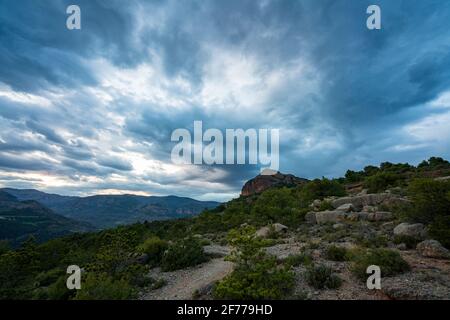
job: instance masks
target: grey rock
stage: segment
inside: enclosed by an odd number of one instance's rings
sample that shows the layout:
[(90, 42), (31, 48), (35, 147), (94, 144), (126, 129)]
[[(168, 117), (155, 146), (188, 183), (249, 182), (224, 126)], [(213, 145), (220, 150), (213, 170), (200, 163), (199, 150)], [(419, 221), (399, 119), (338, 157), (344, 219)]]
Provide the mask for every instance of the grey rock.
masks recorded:
[(285, 226), (279, 223), (275, 223), (275, 224), (268, 226), (263, 227), (256, 231), (256, 236), (264, 238), (267, 238), (269, 235), (270, 237), (271, 232), (276, 232), (274, 233), (278, 234), (286, 232), (288, 228)]
[(337, 210), (345, 212), (350, 212), (355, 211), (355, 209), (353, 205), (354, 204), (348, 203), (344, 204), (343, 204), (336, 209)]
[(344, 212), (340, 211), (321, 211), (323, 212), (318, 212), (315, 214), (316, 220), (318, 224), (329, 223), (336, 223), (345, 220), (346, 215)]
[(342, 197), (335, 200), (331, 201), (332, 207), (337, 208), (341, 206), (341, 205), (350, 203), (356, 208), (360, 210), (365, 206), (374, 206), (378, 205), (391, 198), (396, 197), (392, 195), (387, 193), (380, 193), (376, 194), (359, 195), (352, 197)]
[(450, 257), (450, 252), (439, 243), (438, 241), (434, 240), (426, 240), (421, 242), (417, 245), (417, 249), (420, 254), (425, 257), (435, 258), (440, 259), (449, 259)]
[(305, 221), (310, 224), (316, 224), (317, 222), (316, 217), (316, 213), (314, 212), (308, 212), (305, 216)]
[(401, 223), (395, 227), (393, 231), (394, 235), (401, 236), (408, 236), (413, 237), (417, 239), (421, 239), (425, 237), (426, 237), (426, 231), (424, 225), (420, 223), (413, 224), (407, 223)]
[(369, 213), (368, 214), (368, 221), (376, 222), (381, 221), (387, 221), (392, 219), (392, 213), (390, 212), (371, 212)]
[(226, 256), (231, 253), (231, 249), (229, 247), (217, 245), (208, 245), (203, 247), (205, 253), (217, 256), (222, 256), (220, 257)]

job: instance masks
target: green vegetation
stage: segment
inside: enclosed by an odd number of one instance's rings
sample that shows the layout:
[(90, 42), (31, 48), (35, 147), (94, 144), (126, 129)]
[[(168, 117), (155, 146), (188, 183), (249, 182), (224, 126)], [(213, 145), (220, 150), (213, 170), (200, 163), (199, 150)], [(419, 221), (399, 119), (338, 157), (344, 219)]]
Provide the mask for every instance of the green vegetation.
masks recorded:
[(256, 299), (280, 299), (291, 293), (294, 285), (294, 275), (287, 266), (278, 265), (276, 258), (265, 254), (261, 249), (261, 241), (254, 237), (254, 228), (250, 227), (245, 227), (240, 229), (230, 231), (230, 242), (238, 249), (231, 255), (230, 259), (236, 263), (235, 271), (217, 284), (214, 290), (214, 297), (220, 299), (239, 299), (243, 300)]
[(436, 157), (431, 157), (428, 161), (424, 161), (415, 167), (407, 163), (401, 163), (395, 164), (388, 162), (381, 163), (379, 167), (373, 166), (366, 166), (362, 171), (356, 171), (348, 170), (346, 173), (344, 178), (338, 179), (342, 183), (362, 183), (365, 188), (368, 188), (370, 193), (381, 192), (392, 187), (402, 187), (406, 186), (409, 180), (416, 178), (423, 178), (439, 176), (446, 176), (450, 175), (450, 163), (442, 158)]
[(379, 266), (382, 272), (382, 276), (389, 276), (405, 272), (409, 270), (410, 268), (407, 262), (402, 258), (398, 252), (392, 250), (386, 249), (369, 249), (364, 252), (358, 252), (358, 254), (354, 254), (353, 257), (354, 262), (352, 268), (352, 272), (358, 277), (363, 280), (367, 279), (366, 271), (368, 266), (373, 265)]
[(162, 240), (159, 237), (153, 236), (144, 241), (138, 248), (138, 250), (148, 255), (149, 259), (149, 264), (153, 266), (160, 264), (164, 254), (168, 247), (168, 243), (166, 241)]
[(332, 269), (324, 265), (320, 265), (318, 266), (313, 266), (308, 269), (305, 275), (307, 283), (313, 287), (317, 289), (336, 289), (340, 287), (342, 283), (342, 281), (337, 275), (333, 274)]
[(393, 242), (396, 244), (405, 244), (407, 249), (412, 249), (416, 248), (416, 246), (420, 241), (415, 237), (404, 235), (398, 235), (394, 237)]
[(310, 204), (313, 200), (318, 199), (322, 199), (326, 197), (333, 196), (345, 196), (346, 192), (344, 186), (336, 180), (331, 180), (324, 178), (322, 179), (316, 179), (306, 184), (299, 192), (299, 196), (303, 203)]
[(430, 179), (416, 179), (409, 184), (408, 193), (413, 203), (411, 207), (407, 208), (405, 213), (406, 217), (412, 221), (424, 223), (429, 225), (429, 235), (439, 241), (445, 246), (450, 248), (450, 181), (438, 181)]
[[(225, 299), (277, 299), (290, 296), (294, 282), (293, 267), (302, 265), (308, 267), (307, 278), (313, 287), (336, 288), (341, 281), (325, 266), (312, 266), (312, 259), (306, 252), (279, 261), (265, 254), (262, 248), (277, 241), (272, 239), (255, 239), (254, 234), (256, 228), (278, 222), (287, 225), (291, 231), (303, 227), (303, 215), (310, 210), (309, 206), (314, 199), (345, 195), (344, 185), (350, 181), (372, 185), (379, 191), (392, 186), (400, 186), (407, 191), (412, 204), (402, 208), (397, 218), (426, 223), (431, 237), (450, 248), (450, 182), (433, 180), (435, 176), (450, 175), (450, 163), (439, 158), (431, 158), (416, 168), (406, 164), (383, 163), (379, 167), (369, 166), (358, 172), (348, 172), (345, 178), (331, 180), (323, 178), (314, 180), (299, 186), (272, 188), (260, 194), (238, 198), (211, 210), (206, 210), (196, 217), (174, 220), (139, 223), (102, 231), (65, 236), (39, 244), (32, 238), (25, 241), (17, 249), (10, 249), (6, 242), (0, 240), (0, 299), (131, 299), (143, 288), (150, 290), (164, 285), (164, 281), (148, 278), (148, 270), (153, 267), (160, 267), (164, 270), (174, 270), (202, 263), (210, 258), (204, 254), (202, 246), (210, 242), (237, 247), (230, 258), (237, 263), (234, 272), (218, 284), (214, 291), (214, 296)], [(320, 234), (320, 238), (332, 241), (345, 237), (353, 237), (363, 248), (359, 253), (332, 246), (326, 250), (326, 258), (334, 261), (353, 260), (352, 272), (365, 279), (367, 265), (380, 265), (383, 276), (408, 271), (408, 265), (397, 252), (379, 248), (387, 246), (388, 237), (374, 233), (359, 233), (350, 226), (344, 230), (333, 230), (331, 226)], [(79, 292), (67, 290), (65, 284), (67, 278), (66, 267), (75, 263), (84, 270), (81, 279), (89, 284)], [(416, 242), (401, 236), (391, 240), (413, 247)], [(324, 200), (321, 209), (328, 209), (330, 204)], [(319, 244), (311, 242), (308, 249), (318, 248)], [(247, 227), (240, 228), (245, 223)]]
[(282, 261), (288, 266), (296, 267), (302, 265), (311, 265), (312, 263), (312, 258), (309, 254), (304, 253), (295, 255), (290, 255), (285, 259)]
[(394, 173), (388, 172), (380, 172), (366, 178), (364, 182), (364, 187), (367, 188), (369, 193), (374, 193), (383, 192), (390, 187), (394, 187), (399, 186), (403, 184), (403, 179), (402, 175)]
[(123, 300), (132, 299), (136, 297), (136, 293), (132, 286), (126, 280), (122, 279), (115, 280), (111, 277), (104, 273), (98, 274), (88, 274), (86, 278), (83, 282), (81, 290), (77, 291), (75, 298), (77, 300)]
[(181, 269), (199, 264), (208, 260), (208, 259), (199, 240), (193, 238), (189, 238), (180, 240), (169, 246), (167, 250), (164, 254), (162, 258), (161, 265), (163, 271), (172, 271), (176, 270)]
[(0, 256), (5, 253), (9, 251), (10, 249), (9, 242), (5, 240), (0, 240)]
[(327, 259), (333, 261), (344, 261), (348, 260), (348, 251), (347, 249), (343, 247), (338, 247), (333, 245), (328, 247), (325, 254)]

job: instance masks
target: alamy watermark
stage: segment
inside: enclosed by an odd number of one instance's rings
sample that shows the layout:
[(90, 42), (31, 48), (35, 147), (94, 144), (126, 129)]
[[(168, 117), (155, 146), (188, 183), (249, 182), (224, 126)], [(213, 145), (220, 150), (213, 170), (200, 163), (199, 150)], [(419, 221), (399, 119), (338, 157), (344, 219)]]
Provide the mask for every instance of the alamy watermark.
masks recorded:
[(66, 271), (68, 275), (69, 274), (71, 275), (67, 278), (66, 285), (69, 290), (74, 290), (74, 289), (78, 290), (81, 289), (81, 270), (79, 266), (75, 265), (69, 265)]
[(236, 164), (240, 165), (245, 164), (268, 166), (261, 169), (262, 174), (271, 174), (276, 173), (279, 169), (279, 129), (226, 129), (224, 134), (221, 130), (214, 128), (209, 128), (203, 132), (203, 121), (194, 121), (193, 134), (188, 130), (183, 128), (179, 128), (173, 131), (171, 137), (171, 142), (178, 142), (173, 148), (171, 154), (172, 162), (176, 164), (206, 164), (210, 165), (215, 164)]

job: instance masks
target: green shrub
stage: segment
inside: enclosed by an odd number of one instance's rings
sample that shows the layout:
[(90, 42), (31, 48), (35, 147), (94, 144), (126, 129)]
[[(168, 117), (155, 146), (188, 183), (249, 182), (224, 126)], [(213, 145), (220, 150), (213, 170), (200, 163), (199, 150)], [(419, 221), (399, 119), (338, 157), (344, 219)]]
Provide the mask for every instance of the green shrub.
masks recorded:
[(220, 299), (253, 300), (258, 299), (280, 299), (291, 293), (294, 286), (294, 274), (286, 267), (277, 265), (276, 258), (267, 255), (261, 252), (253, 258), (248, 259), (246, 263), (238, 264), (234, 271), (228, 276), (217, 284), (214, 289), (213, 294), (215, 298)]
[(0, 240), (0, 256), (5, 253), (9, 251), (10, 249), (10, 247), (8, 241), (4, 240)]
[(430, 224), (429, 229), (429, 234), (434, 238), (439, 241), (442, 245), (450, 249), (450, 215), (446, 216), (437, 217), (434, 221), (434, 222)]
[(77, 291), (75, 298), (77, 300), (128, 300), (136, 298), (136, 293), (132, 286), (126, 280), (122, 279), (116, 280), (104, 273), (97, 274), (93, 273), (88, 273), (81, 285), (81, 289)]
[(394, 238), (393, 242), (396, 244), (405, 244), (408, 249), (412, 249), (416, 248), (416, 245), (421, 241), (414, 237), (406, 235), (396, 235)]
[(390, 276), (408, 271), (410, 268), (407, 262), (402, 258), (398, 252), (392, 250), (386, 249), (368, 249), (367, 251), (354, 256), (354, 262), (351, 269), (354, 274), (358, 277), (364, 280), (368, 278), (366, 272), (368, 266), (373, 265), (379, 266), (381, 270), (382, 276)]
[(332, 245), (328, 247), (325, 254), (327, 259), (333, 261), (344, 261), (348, 260), (347, 251), (349, 251), (345, 248)]
[(429, 235), (439, 241), (445, 246), (450, 248), (450, 181), (439, 181), (428, 179), (418, 179), (411, 182), (411, 183), (408, 189), (408, 193), (412, 201), (412, 205), (405, 212), (406, 217), (410, 220), (427, 224), (429, 224)]
[(404, 178), (398, 174), (387, 172), (380, 172), (366, 178), (364, 182), (364, 187), (367, 188), (369, 193), (374, 193), (386, 191), (385, 190), (390, 187), (394, 187), (400, 185)]
[(310, 265), (312, 262), (312, 258), (310, 255), (303, 253), (302, 254), (290, 255), (285, 259), (283, 261), (286, 265), (294, 267), (302, 265)]
[(317, 266), (313, 266), (309, 268), (306, 272), (305, 276), (308, 284), (317, 289), (335, 289), (341, 286), (342, 281), (337, 275), (333, 274), (332, 269), (324, 265)]
[(336, 209), (332, 206), (331, 202), (327, 201), (322, 201), (319, 206), (318, 211), (325, 211), (332, 210)]
[(235, 263), (235, 268), (232, 273), (217, 284), (213, 291), (214, 297), (220, 299), (280, 299), (291, 293), (294, 285), (294, 274), (289, 270), (290, 266), (286, 266), (278, 265), (276, 258), (268, 255), (261, 249), (263, 245), (260, 239), (255, 236), (255, 228), (248, 226), (237, 229), (230, 230), (228, 237), (230, 244), (236, 248), (228, 258)]
[(303, 204), (307, 204), (311, 203), (314, 199), (322, 199), (329, 196), (345, 196), (346, 194), (345, 188), (336, 180), (331, 180), (324, 178), (322, 179), (316, 179), (305, 184), (301, 189), (299, 193), (299, 197)]
[(189, 238), (187, 239), (180, 240), (169, 246), (167, 250), (163, 255), (161, 263), (161, 267), (163, 271), (172, 271), (188, 267), (197, 265), (204, 262), (208, 260), (208, 259), (198, 239)]
[(300, 223), (304, 214), (305, 214), (300, 208), (300, 202), (295, 194), (294, 189), (286, 188), (276, 188), (265, 191), (259, 196), (252, 206), (251, 215), (253, 220), (259, 225), (265, 225), (271, 222), (278, 222), (289, 226), (296, 225)]
[(149, 264), (153, 266), (157, 265), (161, 262), (163, 255), (165, 251), (168, 247), (168, 245), (166, 241), (162, 240), (158, 237), (150, 237), (144, 241), (144, 243), (139, 246), (138, 250), (141, 252), (148, 254), (149, 258)]
[(371, 234), (369, 235), (364, 235), (366, 236), (361, 235), (357, 235), (354, 237), (358, 245), (368, 248), (382, 248), (387, 246), (389, 238), (385, 235), (381, 235)]

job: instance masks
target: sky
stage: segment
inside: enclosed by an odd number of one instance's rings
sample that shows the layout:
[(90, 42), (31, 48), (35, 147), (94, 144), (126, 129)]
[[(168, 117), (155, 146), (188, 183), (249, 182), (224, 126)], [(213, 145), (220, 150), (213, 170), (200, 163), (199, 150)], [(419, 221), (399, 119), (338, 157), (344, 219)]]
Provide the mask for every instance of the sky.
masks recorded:
[[(205, 128), (278, 128), (280, 133), (280, 171), (307, 178), (343, 176), (347, 169), (360, 170), (367, 165), (388, 161), (415, 164), (432, 156), (450, 157), (450, 2), (433, 0), (407, 1), (295, 0), (273, 1), (269, 0), (127, 1), (0, 0), (0, 187), (35, 188), (43, 191), (68, 195), (116, 194), (175, 195), (192, 197), (196, 199), (225, 201), (237, 196), (244, 182), (259, 173), (259, 165), (179, 165), (171, 162), (170, 153), (175, 144), (169, 138), (176, 128), (192, 129), (194, 120), (201, 120)], [(381, 30), (370, 30), (366, 27), (367, 7), (376, 3), (381, 9)], [(66, 8), (73, 3), (81, 8), (81, 30), (68, 30)]]

